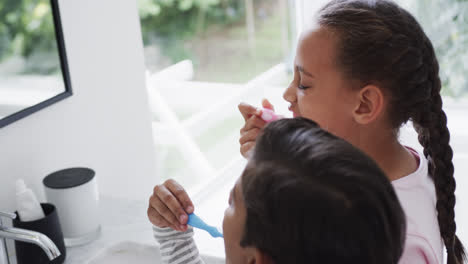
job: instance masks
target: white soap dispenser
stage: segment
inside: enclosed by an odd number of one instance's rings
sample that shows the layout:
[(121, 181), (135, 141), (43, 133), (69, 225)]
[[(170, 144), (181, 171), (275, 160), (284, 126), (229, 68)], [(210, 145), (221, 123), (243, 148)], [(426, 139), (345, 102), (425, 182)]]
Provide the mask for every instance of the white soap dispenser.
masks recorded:
[(27, 188), (25, 183), (23, 179), (18, 179), (16, 182), (16, 201), (18, 214), (20, 220), (24, 222), (37, 220), (45, 217), (43, 210), (35, 195), (31, 189)]

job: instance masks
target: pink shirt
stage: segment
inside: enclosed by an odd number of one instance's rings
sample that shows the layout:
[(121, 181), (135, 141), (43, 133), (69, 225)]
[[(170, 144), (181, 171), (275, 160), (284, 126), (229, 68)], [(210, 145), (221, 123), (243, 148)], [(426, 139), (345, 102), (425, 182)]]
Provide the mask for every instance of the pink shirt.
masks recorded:
[(396, 192), (407, 218), (407, 232), (405, 246), (403, 254), (398, 264), (417, 264), (421, 263), (438, 264), (443, 264), (443, 241), (440, 235), (436, 207), (436, 193), (434, 184), (428, 173), (428, 164), (426, 159), (422, 153), (419, 153), (412, 149), (408, 148), (420, 160), (418, 169), (414, 172), (402, 178), (392, 181), (392, 184)]

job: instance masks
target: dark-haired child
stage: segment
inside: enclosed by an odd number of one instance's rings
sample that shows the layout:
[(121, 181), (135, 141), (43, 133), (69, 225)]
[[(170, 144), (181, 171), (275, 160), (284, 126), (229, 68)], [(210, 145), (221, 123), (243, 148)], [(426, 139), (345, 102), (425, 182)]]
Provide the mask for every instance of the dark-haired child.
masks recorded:
[[(396, 264), (402, 254), (405, 237), (405, 218), (397, 197), (390, 182), (374, 161), (347, 142), (319, 128), (316, 123), (304, 118), (278, 120), (266, 126), (258, 140), (252, 156), (231, 192), (228, 207), (225, 211), (223, 228), (226, 257), (226, 263), (239, 264), (304, 264), (308, 263), (351, 264), (357, 263), (364, 264), (378, 263), (385, 264)], [(193, 232), (192, 227), (183, 232), (167, 228), (154, 227), (155, 236), (161, 245), (161, 252), (165, 263), (202, 263), (192, 238)]]

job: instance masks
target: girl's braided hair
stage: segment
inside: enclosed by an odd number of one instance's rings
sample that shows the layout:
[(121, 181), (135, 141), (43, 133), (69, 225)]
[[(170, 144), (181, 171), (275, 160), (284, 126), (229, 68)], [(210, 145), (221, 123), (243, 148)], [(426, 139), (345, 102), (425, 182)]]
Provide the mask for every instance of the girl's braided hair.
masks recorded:
[(453, 151), (449, 144), (450, 135), (447, 126), (447, 119), (442, 107), (442, 102), (440, 93), (441, 83), (439, 76), (439, 66), (433, 46), (420, 25), (412, 15), (390, 0), (333, 0), (319, 11), (318, 18), (319, 25), (337, 33), (338, 38), (337, 57), (337, 65), (346, 77), (356, 80), (361, 84), (375, 84), (384, 89), (389, 98), (389, 110), (391, 123), (397, 132), (401, 125), (411, 120), (418, 134), (419, 141), (424, 148), (424, 154), (429, 161), (429, 172), (435, 184), (437, 197), (436, 205), (440, 230), (447, 252), (447, 264), (463, 263), (466, 258), (464, 247), (456, 234), (456, 225), (454, 217), (455, 191), (454, 167), (452, 161)]

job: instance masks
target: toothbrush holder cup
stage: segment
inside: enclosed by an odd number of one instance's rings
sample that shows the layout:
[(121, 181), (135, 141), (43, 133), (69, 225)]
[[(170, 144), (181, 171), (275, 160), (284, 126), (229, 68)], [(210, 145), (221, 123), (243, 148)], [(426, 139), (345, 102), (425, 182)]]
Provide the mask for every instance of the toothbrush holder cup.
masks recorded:
[(56, 208), (53, 204), (47, 203), (41, 203), (41, 206), (44, 212), (45, 217), (37, 220), (24, 222), (19, 219), (17, 211), (17, 217), (13, 221), (13, 227), (14, 227), (35, 231), (45, 235), (54, 242), (54, 243), (60, 251), (61, 255), (53, 260), (50, 260), (42, 249), (38, 245), (20, 241), (15, 241), (15, 245), (17, 260), (17, 264), (29, 264), (33, 263), (38, 264), (60, 264), (64, 263), (66, 256), (66, 250), (63, 235)]

